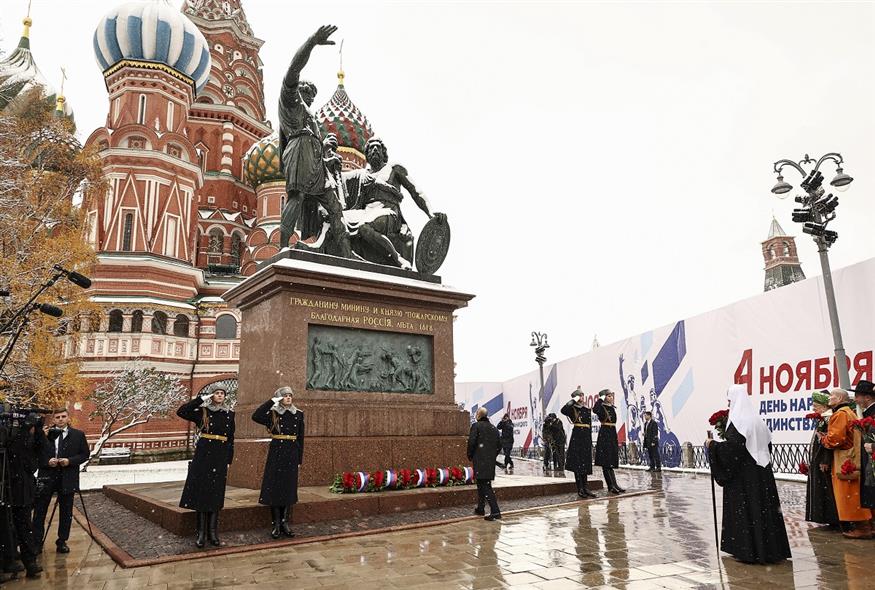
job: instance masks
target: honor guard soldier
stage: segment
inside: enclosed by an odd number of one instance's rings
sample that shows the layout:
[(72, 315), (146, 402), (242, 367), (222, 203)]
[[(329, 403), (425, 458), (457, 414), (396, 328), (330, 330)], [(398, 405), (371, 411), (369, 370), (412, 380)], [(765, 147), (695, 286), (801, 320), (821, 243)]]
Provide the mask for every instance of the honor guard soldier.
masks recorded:
[(607, 389), (599, 391), (599, 398), (595, 403), (592, 410), (599, 419), (600, 423), (596, 446), (595, 464), (602, 467), (604, 478), (610, 492), (616, 494), (626, 491), (618, 485), (614, 471), (619, 465), (619, 448), (616, 429), (617, 411), (614, 405), (614, 393)]
[(592, 450), (591, 411), (583, 404), (580, 386), (571, 394), (571, 400), (560, 409), (561, 413), (567, 417), (572, 425), (572, 432), (565, 459), (565, 470), (574, 472), (579, 497), (596, 497), (587, 487), (587, 476), (592, 473)]

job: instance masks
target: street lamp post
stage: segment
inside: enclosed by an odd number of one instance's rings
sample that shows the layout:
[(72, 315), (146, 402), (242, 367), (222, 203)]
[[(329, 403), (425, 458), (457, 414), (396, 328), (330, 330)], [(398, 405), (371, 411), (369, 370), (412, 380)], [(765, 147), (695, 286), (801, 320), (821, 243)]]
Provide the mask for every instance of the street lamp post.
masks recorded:
[(539, 400), (541, 401), (541, 414), (542, 421), (544, 410), (543, 404), (544, 388), (544, 376), (543, 367), (546, 360), (545, 352), (549, 345), (547, 341), (547, 333), (532, 332), (532, 340), (530, 344), (535, 350), (535, 358), (536, 362), (539, 366), (540, 384)]
[[(782, 170), (788, 166), (800, 173), (803, 179), (800, 185), (806, 192), (805, 196), (796, 196), (794, 200), (802, 206), (793, 210), (792, 221), (803, 224), (803, 232), (811, 235), (818, 248), (823, 277), (824, 286), (835, 349), (835, 356), (841, 387), (847, 390), (850, 386), (847, 357), (843, 345), (828, 254), (828, 249), (836, 240), (838, 236), (837, 232), (827, 229), (827, 225), (836, 217), (835, 209), (838, 205), (838, 197), (831, 194), (826, 195), (822, 183), (824, 178), (820, 168), (823, 163), (829, 160), (836, 164), (836, 175), (830, 182), (831, 186), (842, 192), (848, 188), (853, 178), (843, 172), (843, 159), (841, 154), (832, 152), (824, 155), (815, 161), (807, 155), (799, 162), (787, 159), (781, 159), (774, 163), (774, 171), (777, 175), (777, 183), (770, 191), (781, 198), (794, 187), (783, 180)], [(813, 163), (814, 167), (809, 171), (802, 167)]]

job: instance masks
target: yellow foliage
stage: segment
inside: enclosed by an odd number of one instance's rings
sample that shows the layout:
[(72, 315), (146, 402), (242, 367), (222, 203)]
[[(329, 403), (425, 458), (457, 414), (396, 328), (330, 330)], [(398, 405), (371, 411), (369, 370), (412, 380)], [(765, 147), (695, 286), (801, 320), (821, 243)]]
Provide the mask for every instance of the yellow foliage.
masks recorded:
[[(11, 296), (0, 301), (0, 318), (7, 318), (25, 303), (48, 280), (55, 275), (54, 264), (88, 275), (96, 260), (94, 252), (84, 239), (84, 208), (98, 192), (105, 190), (99, 159), (94, 152), (80, 150), (71, 135), (68, 121), (52, 118), (50, 110), (37, 89), (15, 100), (0, 115), (0, 288), (10, 290)], [(70, 339), (77, 338), (78, 323), (72, 320), (97, 309), (88, 299), (85, 291), (61, 277), (38, 298), (37, 302), (58, 305), (65, 315), (58, 319), (33, 312), (0, 377), (0, 396), (19, 404), (37, 404), (50, 407), (84, 397), (85, 382), (78, 375), (78, 363), (65, 358), (64, 347)], [(0, 344), (5, 348), (12, 333), (0, 334)]]

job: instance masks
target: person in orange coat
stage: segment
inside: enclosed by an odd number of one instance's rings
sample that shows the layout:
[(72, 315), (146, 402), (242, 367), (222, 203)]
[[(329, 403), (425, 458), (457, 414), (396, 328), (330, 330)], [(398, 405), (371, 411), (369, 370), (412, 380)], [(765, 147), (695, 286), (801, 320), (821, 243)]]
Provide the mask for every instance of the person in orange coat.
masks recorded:
[[(842, 523), (844, 536), (850, 538), (868, 538), (872, 537), (871, 511), (861, 506), (860, 452), (861, 444), (861, 432), (851, 425), (858, 418), (850, 406), (848, 392), (839, 388), (830, 391), (829, 404), (833, 411), (828, 423), (827, 432), (820, 435), (823, 446), (834, 450), (832, 477), (833, 487), (839, 519)], [(842, 467), (848, 460), (856, 467), (856, 471), (850, 474), (843, 474)]]

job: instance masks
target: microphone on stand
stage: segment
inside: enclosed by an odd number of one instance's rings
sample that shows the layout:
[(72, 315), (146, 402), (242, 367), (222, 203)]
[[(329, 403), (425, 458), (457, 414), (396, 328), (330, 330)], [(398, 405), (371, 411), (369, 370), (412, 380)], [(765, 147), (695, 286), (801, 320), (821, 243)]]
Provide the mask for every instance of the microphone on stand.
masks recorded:
[(87, 277), (75, 271), (69, 271), (58, 265), (54, 265), (54, 269), (66, 275), (66, 278), (71, 282), (84, 289), (87, 289), (91, 287), (92, 281)]
[(63, 310), (56, 306), (46, 303), (36, 304), (36, 308), (42, 313), (54, 317), (61, 317), (63, 314)]

